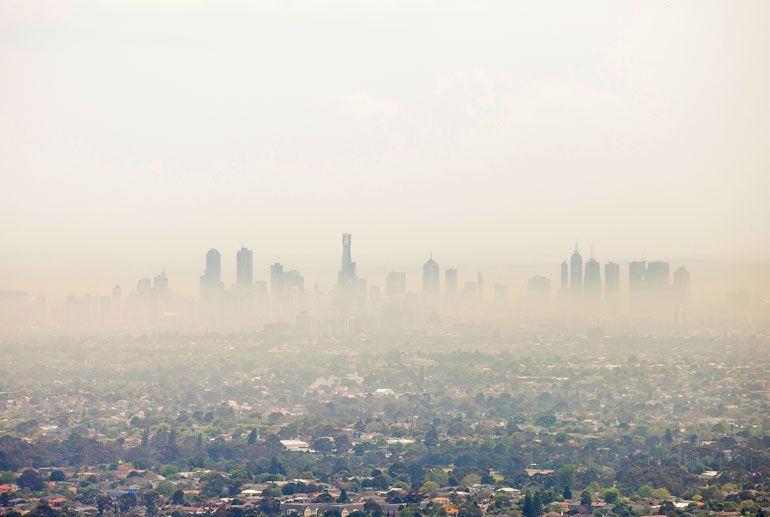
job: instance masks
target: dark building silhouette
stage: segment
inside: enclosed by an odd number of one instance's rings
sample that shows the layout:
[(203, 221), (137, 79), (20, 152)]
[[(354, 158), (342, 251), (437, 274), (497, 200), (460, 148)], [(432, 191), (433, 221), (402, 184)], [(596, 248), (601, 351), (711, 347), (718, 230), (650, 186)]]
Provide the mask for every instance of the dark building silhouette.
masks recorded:
[(390, 297), (403, 297), (406, 293), (406, 272), (389, 272), (386, 279), (386, 295)]
[(585, 263), (585, 275), (583, 283), (583, 294), (587, 297), (595, 298), (597, 299), (601, 298), (602, 288), (601, 281), (600, 264), (593, 256)]
[(429, 295), (438, 295), (440, 291), (440, 269), (438, 264), (432, 259), (432, 253), (430, 257), (423, 267), (423, 293)]
[(604, 288), (604, 295), (606, 299), (613, 299), (619, 297), (620, 292), (619, 287), (620, 269), (619, 264), (612, 262), (605, 263)]
[(252, 251), (242, 246), (240, 250), (238, 250), (236, 258), (236, 289), (243, 292), (251, 291), (253, 284), (253, 255)]
[(570, 287), (573, 294), (581, 294), (583, 283), (583, 260), (576, 242), (574, 251), (570, 259)]
[(447, 294), (452, 295), (456, 295), (458, 291), (458, 273), (457, 269), (450, 268), (445, 271), (445, 290)]
[(215, 298), (220, 295), (224, 287), (221, 278), (221, 256), (217, 249), (212, 248), (206, 253), (205, 264), (205, 269), (203, 274), (200, 278), (200, 296), (202, 300), (210, 300)]
[(359, 284), (356, 272), (356, 263), (352, 261), (351, 247), (352, 245), (352, 236), (349, 232), (342, 235), (342, 253), (341, 268), (338, 273), (337, 286), (337, 296), (339, 301), (346, 305), (355, 301), (359, 288)]

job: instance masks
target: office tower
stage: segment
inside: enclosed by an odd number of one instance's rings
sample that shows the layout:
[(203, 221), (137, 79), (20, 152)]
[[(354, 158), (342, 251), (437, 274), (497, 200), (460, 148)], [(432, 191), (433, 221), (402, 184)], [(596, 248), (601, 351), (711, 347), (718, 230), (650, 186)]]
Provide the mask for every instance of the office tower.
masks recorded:
[(438, 295), (440, 291), (440, 269), (438, 264), (432, 259), (432, 253), (430, 257), (423, 267), (423, 293), (429, 295)]
[(657, 261), (657, 262), (648, 262), (645, 278), (646, 285), (652, 289), (658, 292), (665, 290), (669, 285), (669, 274), (670, 268), (669, 263)]
[(462, 290), (462, 295), (465, 299), (470, 300), (476, 297), (477, 293), (477, 286), (476, 282), (470, 281), (465, 281)]
[(356, 267), (356, 263), (352, 261), (351, 249), (352, 241), (352, 235), (346, 232), (342, 237), (343, 250), (342, 255), (341, 268), (338, 274), (338, 295), (343, 298), (352, 299), (355, 295), (357, 287)]
[(551, 283), (547, 277), (541, 276), (536, 276), (529, 279), (527, 283), (527, 298), (531, 301), (538, 303), (546, 302), (550, 300)]
[(560, 269), (560, 287), (561, 291), (566, 292), (569, 286), (569, 275), (568, 264), (566, 261), (562, 261)]
[(458, 274), (457, 269), (450, 268), (445, 271), (445, 290), (448, 295), (456, 295), (458, 291)]
[(619, 264), (612, 262), (605, 263), (605, 280), (604, 295), (606, 299), (617, 298), (619, 295), (619, 281), (620, 271)]
[(576, 241), (574, 252), (570, 259), (571, 285), (570, 283), (571, 291), (575, 294), (580, 294), (583, 283), (583, 261)]
[(202, 300), (211, 299), (219, 295), (223, 288), (223, 284), (221, 280), (221, 257), (219, 251), (212, 248), (206, 253), (204, 274), (200, 278), (200, 296)]
[(140, 295), (146, 295), (151, 294), (152, 290), (152, 282), (150, 278), (142, 278), (137, 282), (136, 293)]
[(673, 274), (673, 286), (676, 297), (679, 302), (688, 302), (690, 299), (690, 272), (684, 267), (678, 267)]
[(253, 279), (253, 255), (252, 251), (242, 246), (242, 248), (237, 252), (236, 263), (236, 286), (237, 290), (244, 292), (250, 291), (252, 289)]
[(484, 293), (484, 281), (483, 277), (481, 273), (477, 273), (477, 282), (476, 280), (478, 296), (481, 299), (483, 299)]
[(280, 297), (282, 294), (282, 288), (283, 266), (281, 263), (275, 263), (270, 266), (270, 285), (271, 295), (274, 297)]
[(601, 283), (600, 264), (593, 256), (586, 262), (585, 269), (585, 276), (583, 284), (583, 294), (588, 297), (597, 298), (597, 299), (601, 297)]
[(406, 293), (406, 272), (389, 272), (386, 279), (386, 295), (390, 297), (403, 297)]
[(164, 295), (169, 292), (168, 285), (168, 280), (165, 273), (165, 268), (162, 272), (154, 277), (152, 286), (153, 290), (156, 295)]
[(629, 294), (632, 298), (639, 295), (645, 291), (645, 280), (647, 269), (645, 261), (637, 261), (629, 263)]
[(498, 305), (503, 305), (507, 304), (508, 300), (508, 286), (505, 284), (496, 283), (495, 286), (495, 303)]
[(304, 292), (304, 278), (298, 271), (294, 270), (284, 271), (282, 263), (274, 263), (270, 268), (270, 286), (271, 296), (276, 300), (282, 301), (299, 299)]

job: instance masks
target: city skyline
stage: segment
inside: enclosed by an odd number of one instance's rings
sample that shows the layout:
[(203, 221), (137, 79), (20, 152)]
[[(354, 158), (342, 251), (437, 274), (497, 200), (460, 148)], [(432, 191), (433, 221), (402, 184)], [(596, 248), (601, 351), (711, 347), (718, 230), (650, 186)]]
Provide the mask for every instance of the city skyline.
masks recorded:
[[(287, 10), (276, 4), (220, 3), (147, 8), (131, 5), (90, 5), (79, 0), (52, 9), (35, 1), (1, 8), (0, 64), (10, 73), (1, 99), (3, 147), (0, 168), (7, 199), (0, 207), (0, 289), (27, 289), (59, 298), (75, 288), (95, 292), (116, 281), (126, 285), (143, 274), (163, 267), (185, 281), (176, 288), (195, 294), (201, 265), (189, 258), (212, 246), (224, 252), (244, 244), (255, 252), (254, 264), (288, 263), (304, 272), (306, 283), (334, 284), (326, 272), (339, 267), (335, 243), (340, 230), (356, 234), (361, 276), (424, 262), (430, 249), (446, 265), (483, 270), (522, 286), (531, 273), (493, 273), (506, 267), (540, 269), (563, 258), (562, 242), (596, 242), (598, 259), (611, 255), (618, 262), (662, 257), (691, 266), (704, 297), (715, 298), (734, 288), (770, 294), (769, 176), (767, 92), (770, 88), (766, 2), (724, 3), (609, 3), (599, 15), (573, 2), (561, 2), (558, 9), (505, 2), (401, 6), (336, 2)], [(125, 46), (136, 34), (144, 34), (141, 44)], [(226, 260), (222, 272), (230, 275), (232, 261)]]
[[(234, 277), (229, 285), (222, 273), (222, 253), (216, 248), (210, 248), (205, 254), (203, 271), (200, 277), (197, 298), (202, 301), (215, 300), (227, 291), (242, 295), (265, 295), (286, 297), (288, 290), (300, 295), (305, 291), (305, 280), (299, 270), (284, 270), (283, 263), (275, 262), (266, 266), (269, 272), (266, 281), (254, 272), (253, 251), (242, 244), (235, 254)], [(589, 260), (584, 261), (577, 240), (569, 262), (562, 260), (556, 280), (561, 287), (554, 291), (557, 296), (583, 299), (602, 298), (611, 301), (621, 293), (621, 265), (613, 261), (602, 263), (595, 259), (593, 245)], [(408, 283), (405, 271), (388, 270), (380, 285), (374, 280), (373, 286), (389, 296), (402, 295), (413, 291), (432, 296), (440, 294), (450, 296), (473, 290), (482, 299), (484, 295), (482, 272), (469, 270), (458, 271), (455, 267), (441, 268), (430, 251), (429, 258), (422, 266), (422, 273), (417, 280)], [(690, 297), (690, 273), (684, 265), (677, 265), (676, 271), (671, 271), (670, 262), (633, 260), (626, 263), (625, 295), (632, 296), (642, 291), (644, 286), (663, 287), (685, 286)], [(341, 266), (334, 286), (330, 291), (354, 304), (363, 281), (364, 292), (370, 279), (357, 275), (357, 264), (352, 259), (352, 233), (342, 233)], [(526, 293), (530, 298), (534, 288), (540, 297), (547, 292), (550, 298), (551, 277), (546, 274), (538, 274), (527, 278)], [(155, 279), (143, 277), (138, 280), (136, 292), (154, 289), (158, 279), (162, 279), (162, 291), (169, 291), (165, 268)], [(507, 284), (495, 283), (508, 289)], [(365, 291), (363, 298), (369, 296)], [(120, 283), (114, 287), (120, 289)]]

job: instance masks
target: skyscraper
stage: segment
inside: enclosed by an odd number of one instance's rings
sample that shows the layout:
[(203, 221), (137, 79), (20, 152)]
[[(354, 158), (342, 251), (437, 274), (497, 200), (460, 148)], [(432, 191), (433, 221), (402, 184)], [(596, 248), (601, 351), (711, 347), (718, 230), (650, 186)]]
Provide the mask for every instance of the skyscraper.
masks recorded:
[(550, 299), (551, 284), (549, 278), (542, 276), (536, 276), (529, 279), (527, 283), (527, 297), (530, 302), (541, 304), (549, 301)]
[(242, 246), (240, 250), (238, 250), (236, 258), (236, 289), (243, 292), (251, 291), (253, 283), (253, 255), (252, 251)]
[(593, 256), (586, 262), (585, 269), (585, 276), (583, 286), (583, 294), (588, 297), (597, 298), (597, 299), (601, 297), (601, 281), (600, 264)]
[(200, 278), (200, 296), (202, 300), (210, 300), (216, 297), (220, 294), (224, 287), (221, 278), (221, 256), (217, 249), (212, 248), (206, 253), (205, 262), (205, 269), (203, 274)]
[(406, 293), (406, 272), (389, 272), (386, 279), (386, 295), (390, 297), (403, 297)]
[(571, 291), (575, 294), (581, 294), (583, 283), (583, 260), (576, 242), (574, 251), (570, 259), (571, 285), (570, 283)]
[(343, 248), (342, 253), (341, 268), (338, 273), (337, 292), (337, 296), (340, 302), (347, 304), (351, 303), (355, 300), (358, 288), (358, 283), (356, 273), (356, 263), (352, 261), (351, 247), (352, 243), (352, 235), (346, 232), (342, 237), (342, 244)]
[(270, 286), (271, 296), (280, 298), (282, 294), (283, 266), (281, 263), (273, 263), (270, 268), (270, 277), (271, 281)]
[(676, 298), (678, 302), (690, 302), (690, 272), (684, 267), (678, 267), (673, 274), (673, 286)]
[(484, 295), (484, 280), (482, 275), (479, 271), (479, 273), (477, 273), (477, 282), (476, 280), (478, 295), (479, 299), (483, 299)]
[(445, 290), (448, 295), (456, 295), (458, 291), (458, 273), (457, 269), (450, 268), (445, 271)]
[(430, 295), (438, 295), (440, 291), (440, 269), (438, 264), (432, 259), (432, 253), (430, 257), (423, 267), (423, 293)]
[(636, 261), (629, 263), (629, 296), (632, 298), (637, 297), (645, 291), (646, 263), (645, 261)]
[(300, 299), (304, 293), (304, 278), (297, 270), (284, 271), (282, 263), (273, 263), (270, 268), (270, 290), (272, 298), (277, 301), (288, 301)]
[(651, 289), (659, 291), (666, 289), (669, 285), (670, 271), (670, 263), (657, 261), (648, 263), (645, 277), (645, 281)]
[(619, 279), (620, 273), (619, 264), (612, 262), (605, 263), (605, 278), (604, 295), (606, 299), (613, 299), (619, 297)]
[(560, 269), (560, 289), (564, 292), (568, 291), (569, 283), (569, 275), (568, 264), (566, 261), (562, 261)]

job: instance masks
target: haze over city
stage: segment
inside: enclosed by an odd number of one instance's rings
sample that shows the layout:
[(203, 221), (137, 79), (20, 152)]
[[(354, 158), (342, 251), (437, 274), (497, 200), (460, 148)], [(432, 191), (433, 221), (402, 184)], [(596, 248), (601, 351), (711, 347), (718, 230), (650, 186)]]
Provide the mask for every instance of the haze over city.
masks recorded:
[[(326, 289), (333, 287), (339, 233), (354, 232), (361, 271), (373, 281), (391, 269), (415, 271), (430, 252), (461, 267), (485, 270), (517, 289), (534, 273), (554, 278), (566, 245), (578, 238), (585, 251), (593, 244), (602, 260), (664, 259), (687, 264), (699, 278), (696, 295), (716, 301), (732, 290), (750, 290), (767, 295), (770, 288), (768, 165), (770, 67), (765, 2), (602, 3), (594, 10), (569, 2), (541, 5), (412, 2), (248, 3), (77, 3), (5, 2), (1, 9), (0, 63), (6, 72), (1, 99), (3, 148), (0, 163), (6, 194), (0, 213), (2, 244), (0, 286), (61, 300), (66, 294), (97, 293), (164, 267), (175, 279), (175, 292), (195, 296), (202, 252), (213, 246), (228, 254), (244, 244), (253, 249), (262, 275), (273, 261), (291, 262)], [(229, 258), (222, 267), (230, 274), (235, 263)]]
[(0, 0), (0, 487), (0, 517), (767, 517), (770, 509), (770, 4), (765, 0), (535, 0)]

